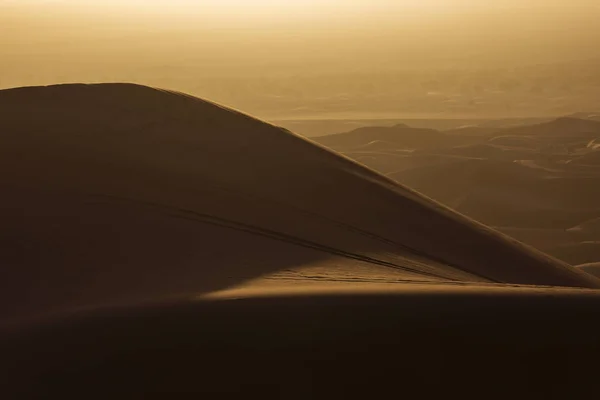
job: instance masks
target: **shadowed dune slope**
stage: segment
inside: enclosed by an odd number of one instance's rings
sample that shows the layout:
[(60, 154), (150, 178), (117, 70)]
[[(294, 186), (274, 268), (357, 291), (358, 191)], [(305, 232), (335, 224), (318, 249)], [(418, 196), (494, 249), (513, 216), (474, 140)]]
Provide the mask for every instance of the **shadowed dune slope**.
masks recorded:
[(0, 91), (0, 188), (0, 216), (3, 222), (0, 239), (0, 318), (23, 316), (75, 307), (141, 302), (176, 296), (189, 296), (224, 288), (274, 271), (317, 265), (387, 269), (401, 280), (481, 282), (588, 287), (599, 287), (598, 280), (568, 265), (533, 250), (464, 217), (368, 169), (292, 133), (212, 103), (178, 93), (129, 84), (99, 84), (21, 88)]

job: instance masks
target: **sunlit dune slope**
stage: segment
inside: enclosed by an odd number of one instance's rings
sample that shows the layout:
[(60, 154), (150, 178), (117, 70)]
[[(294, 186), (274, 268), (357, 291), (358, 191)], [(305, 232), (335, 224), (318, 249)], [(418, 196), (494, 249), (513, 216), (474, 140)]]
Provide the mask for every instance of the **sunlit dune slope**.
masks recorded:
[(0, 317), (21, 316), (73, 307), (154, 300), (165, 297), (193, 295), (227, 287), (261, 275), (285, 269), (313, 266), (385, 270), (398, 281), (426, 281), (490, 282), (583, 287), (600, 287), (595, 278), (516, 242), (443, 207), (350, 160), (291, 133), (232, 110), (187, 95), (130, 84), (100, 84), (22, 88), (0, 91), (0, 213), (3, 223), (0, 233)]

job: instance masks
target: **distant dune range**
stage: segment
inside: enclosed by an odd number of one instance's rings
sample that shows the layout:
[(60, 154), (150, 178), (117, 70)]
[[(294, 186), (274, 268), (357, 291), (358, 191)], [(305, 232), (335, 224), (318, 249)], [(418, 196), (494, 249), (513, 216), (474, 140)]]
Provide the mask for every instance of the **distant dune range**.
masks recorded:
[[(127, 304), (193, 296), (227, 287), (280, 270), (331, 269), (329, 280), (352, 275), (367, 282), (374, 276), (385, 276), (389, 282), (465, 282), (600, 287), (596, 278), (474, 222), (369, 169), (294, 134), (224, 107), (179, 93), (128, 84), (98, 84), (21, 88), (0, 91), (0, 170), (2, 230), (0, 234), (0, 316), (7, 319), (109, 304)], [(424, 143), (434, 147), (444, 134), (431, 131), (415, 131), (409, 145)], [(457, 172), (444, 180), (465, 179)]]
[[(600, 216), (600, 146), (596, 145), (600, 137), (600, 122), (594, 119), (596, 114), (579, 114), (533, 124), (507, 127), (472, 126), (444, 131), (429, 130), (423, 138), (414, 138), (421, 132), (404, 125), (401, 130), (392, 127), (382, 128), (368, 128), (317, 138), (321, 142), (414, 189), (486, 225), (494, 226), (513, 237), (572, 264), (600, 261), (599, 235), (594, 223)], [(359, 133), (364, 143), (380, 143), (375, 154), (356, 151), (361, 145), (355, 141)], [(348, 140), (353, 140), (354, 149), (348, 149)], [(381, 144), (384, 139), (388, 145), (387, 149)]]

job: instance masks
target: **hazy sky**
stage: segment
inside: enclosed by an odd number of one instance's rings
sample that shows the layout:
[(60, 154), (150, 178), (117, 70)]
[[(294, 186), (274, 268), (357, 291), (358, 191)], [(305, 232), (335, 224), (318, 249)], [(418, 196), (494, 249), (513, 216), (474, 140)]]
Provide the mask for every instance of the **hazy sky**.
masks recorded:
[[(367, 69), (383, 62), (412, 63), (426, 63), (437, 60), (464, 61), (469, 63), (500, 62), (524, 62), (523, 57), (548, 60), (566, 58), (594, 57), (600, 55), (598, 19), (600, 15), (600, 2), (593, 0), (497, 0), (492, 2), (477, 0), (164, 0), (0, 0), (0, 50), (5, 57), (69, 57), (84, 56), (107, 57), (109, 62), (114, 57), (136, 57), (149, 58), (171, 56), (181, 60), (192, 57), (207, 59), (218, 68), (225, 66), (241, 70), (248, 64), (280, 64), (286, 62), (318, 61), (325, 64), (352, 60)], [(231, 66), (232, 60), (242, 64)]]
[[(0, 87), (71, 81), (135, 80), (155, 84), (163, 83), (182, 89), (197, 90), (188, 80), (227, 77), (235, 78), (264, 76), (360, 73), (377, 74), (381, 71), (454, 67), (507, 66), (600, 58), (600, 1), (593, 0), (280, 0), (0, 0)], [(222, 93), (216, 95), (228, 101), (235, 96)]]

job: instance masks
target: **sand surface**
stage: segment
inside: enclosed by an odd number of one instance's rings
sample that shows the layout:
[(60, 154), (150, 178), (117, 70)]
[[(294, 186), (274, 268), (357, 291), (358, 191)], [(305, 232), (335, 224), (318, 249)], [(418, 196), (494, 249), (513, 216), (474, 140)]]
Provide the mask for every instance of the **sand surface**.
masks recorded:
[(4, 225), (2, 241), (2, 318), (14, 317), (78, 307), (185, 296), (224, 288), (264, 274), (295, 268), (334, 266), (351, 275), (355, 265), (389, 271), (393, 279), (508, 283), (592, 287), (599, 286), (597, 279), (475, 222), (367, 168), (292, 133), (212, 103), (182, 94), (127, 84), (103, 84), (23, 88), (0, 91), (0, 105), (4, 111), (0, 124), (0, 183), (3, 192), (1, 212)]
[[(407, 125), (395, 130), (396, 141), (391, 134), (393, 127), (367, 127), (321, 137), (316, 140), (457, 211), (489, 226), (493, 226), (515, 238), (571, 264), (600, 261), (600, 254), (588, 243), (599, 239), (593, 224), (600, 216), (600, 171), (597, 166), (600, 149), (595, 144), (600, 136), (600, 123), (584, 113), (541, 122), (523, 121), (515, 126), (488, 126), (484, 123), (441, 131), (427, 130), (428, 140), (407, 142), (403, 137), (417, 131)], [(377, 142), (376, 150), (364, 151)], [(354, 148), (348, 148), (348, 141), (352, 141)], [(358, 138), (363, 140), (362, 148)]]
[[(481, 135), (464, 136), (401, 126), (336, 135), (324, 141), (334, 149), (341, 138), (343, 155), (285, 130), (215, 104), (179, 93), (128, 84), (101, 84), (23, 88), (0, 91), (0, 266), (0, 394), (5, 398), (111, 398), (167, 393), (192, 394), (223, 398), (381, 398), (397, 392), (412, 397), (474, 393), (567, 398), (591, 392), (596, 372), (586, 367), (597, 360), (600, 299), (597, 265), (572, 266), (518, 241), (577, 257), (597, 252), (594, 172), (553, 168), (569, 160), (540, 157), (532, 163), (510, 163), (510, 155), (533, 151), (527, 147), (515, 150)], [(465, 216), (478, 210), (483, 222), (490, 203), (510, 206), (494, 217), (501, 221), (516, 220), (514, 210), (531, 217), (522, 226), (498, 223), (499, 231)], [(529, 226), (542, 208), (566, 226)], [(466, 157), (459, 152), (485, 149), (487, 156)], [(350, 159), (358, 153), (375, 164), (366, 166)], [(424, 195), (397, 182), (410, 180)], [(589, 136), (588, 125), (578, 124), (580, 135)], [(388, 177), (374, 170), (376, 165), (386, 165)], [(559, 194), (566, 187), (577, 198)]]

